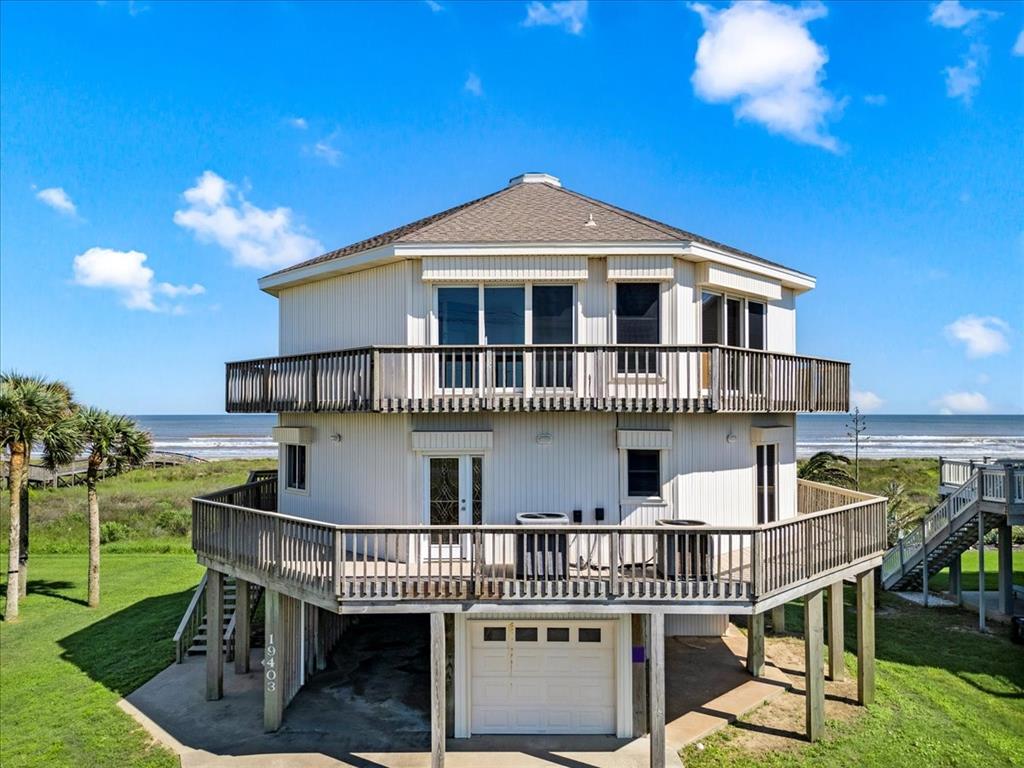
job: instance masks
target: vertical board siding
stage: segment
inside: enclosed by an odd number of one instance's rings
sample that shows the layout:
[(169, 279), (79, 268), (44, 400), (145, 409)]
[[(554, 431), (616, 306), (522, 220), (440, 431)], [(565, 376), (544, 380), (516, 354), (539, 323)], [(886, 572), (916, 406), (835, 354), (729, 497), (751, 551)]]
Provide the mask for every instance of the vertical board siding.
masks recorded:
[(665, 634), (669, 637), (677, 636), (704, 637), (720, 637), (726, 633), (729, 622), (728, 614), (665, 614)]
[(408, 323), (410, 316), (422, 315), (423, 302), (419, 294), (428, 289), (418, 279), (419, 263), (404, 261), (285, 289), (279, 294), (279, 354), (286, 355), (340, 349), (375, 344), (407, 344), (410, 337)]
[(667, 255), (648, 254), (644, 255), (631, 255), (611, 256), (607, 257), (607, 280), (612, 281), (658, 281), (663, 280), (670, 281), (674, 279), (674, 257)]
[(610, 344), (610, 320), (614, 288), (606, 281), (606, 260), (602, 258), (589, 258), (588, 263), (588, 279), (579, 286), (578, 294), (582, 312), (577, 337), (579, 343), (590, 344)]
[[(518, 512), (583, 512), (583, 524), (595, 524), (594, 508), (605, 509), (605, 524), (649, 525), (662, 518), (698, 519), (712, 525), (752, 525), (755, 521), (755, 454), (750, 439), (751, 425), (793, 424), (790, 416), (535, 413), (455, 415), (287, 414), (280, 416), (284, 426), (312, 426), (314, 437), (309, 449), (309, 490), (306, 495), (280, 490), (279, 511), (316, 520), (347, 524), (419, 524), (425, 520), (424, 483), (427, 455), (413, 451), (410, 431), (492, 431), (492, 447), (484, 452), (484, 522), (490, 524), (514, 524)], [(663, 505), (623, 503), (617, 429), (672, 430), (672, 449), (662, 452)], [(796, 515), (796, 469), (792, 439), (779, 447), (778, 504), (781, 519)], [(550, 434), (550, 445), (537, 444), (538, 434)], [(731, 431), (737, 437), (734, 443), (726, 441)], [(332, 434), (341, 434), (341, 441), (330, 440)]]
[(769, 300), (777, 301), (781, 298), (782, 286), (778, 281), (744, 271), (709, 262), (702, 262), (698, 267), (699, 282), (703, 285), (707, 285), (714, 290), (724, 290), (728, 292), (736, 292)]
[(767, 303), (767, 349), (774, 352), (796, 354), (796, 319), (795, 298), (793, 290), (788, 288), (783, 288), (781, 300)]
[(456, 256), (422, 257), (422, 280), (430, 282), (516, 282), (539, 281), (578, 282), (587, 278), (587, 256), (559, 255), (532, 256)]

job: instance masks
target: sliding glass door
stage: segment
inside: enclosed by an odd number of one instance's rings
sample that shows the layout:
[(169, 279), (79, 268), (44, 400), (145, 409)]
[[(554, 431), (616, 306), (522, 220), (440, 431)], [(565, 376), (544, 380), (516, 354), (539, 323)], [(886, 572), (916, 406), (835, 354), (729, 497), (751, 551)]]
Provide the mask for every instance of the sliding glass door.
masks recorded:
[[(539, 345), (572, 345), (574, 340), (574, 325), (575, 305), (572, 285), (539, 285), (532, 288), (532, 343)], [(573, 384), (573, 358), (571, 350), (538, 350), (533, 357), (534, 385), (540, 388), (571, 388)]]

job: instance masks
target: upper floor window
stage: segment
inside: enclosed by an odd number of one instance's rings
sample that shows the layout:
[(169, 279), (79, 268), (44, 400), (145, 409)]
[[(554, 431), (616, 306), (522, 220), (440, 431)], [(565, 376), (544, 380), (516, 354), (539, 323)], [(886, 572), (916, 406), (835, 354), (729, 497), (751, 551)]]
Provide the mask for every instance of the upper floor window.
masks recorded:
[(289, 490), (307, 491), (307, 449), (306, 445), (288, 444), (285, 448), (285, 487)]
[[(616, 344), (655, 345), (660, 344), (660, 283), (616, 283)], [(620, 350), (618, 354), (618, 372), (623, 373), (655, 373), (657, 366), (657, 353), (653, 350)]]
[(756, 478), (757, 520), (758, 524), (774, 522), (778, 519), (777, 512), (778, 445), (774, 444), (761, 444), (756, 446)]
[(736, 347), (745, 347), (753, 349), (766, 349), (766, 304), (762, 302), (705, 291), (701, 295), (701, 342), (705, 344), (723, 344)]

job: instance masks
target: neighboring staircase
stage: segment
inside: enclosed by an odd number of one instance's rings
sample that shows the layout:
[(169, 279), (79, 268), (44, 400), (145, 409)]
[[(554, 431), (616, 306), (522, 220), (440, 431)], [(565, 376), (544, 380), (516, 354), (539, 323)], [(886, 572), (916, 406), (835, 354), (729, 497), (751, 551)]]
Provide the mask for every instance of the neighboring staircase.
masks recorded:
[[(206, 603), (207, 575), (204, 574), (173, 638), (176, 650), (176, 661), (181, 664), (186, 656), (197, 655), (205, 655), (209, 640), (209, 628), (207, 624)], [(224, 581), (224, 622), (219, 632), (224, 652), (229, 660), (233, 658), (237, 603), (237, 584), (234, 578), (226, 577)], [(262, 587), (252, 584), (249, 590), (249, 603), (247, 607), (250, 617), (263, 591)]]
[(882, 583), (885, 589), (899, 591), (917, 590), (923, 586), (925, 567), (929, 577), (947, 567), (966, 550), (976, 545), (979, 539), (979, 514), (984, 533), (1007, 521), (1007, 512), (998, 510), (998, 502), (1006, 503), (1006, 491), (1011, 490), (1011, 500), (1015, 500), (1012, 489), (1007, 489), (1002, 470), (990, 471), (979, 468), (941, 502), (919, 525), (885, 553), (882, 566)]

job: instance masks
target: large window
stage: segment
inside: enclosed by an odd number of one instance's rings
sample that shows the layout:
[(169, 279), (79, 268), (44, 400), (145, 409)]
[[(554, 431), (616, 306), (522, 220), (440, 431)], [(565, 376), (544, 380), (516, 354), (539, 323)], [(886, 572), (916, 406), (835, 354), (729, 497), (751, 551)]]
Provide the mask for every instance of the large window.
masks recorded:
[[(532, 343), (540, 345), (572, 345), (574, 338), (574, 299), (572, 286), (538, 285), (532, 288)], [(539, 387), (571, 387), (573, 382), (573, 359), (571, 350), (539, 350), (534, 357), (534, 386)]]
[[(660, 344), (660, 320), (659, 303), (660, 285), (656, 283), (618, 283), (616, 289), (616, 344), (655, 345)], [(618, 369), (620, 373), (654, 373), (657, 369), (657, 349), (639, 349), (637, 350), (620, 350), (618, 354)]]
[(777, 444), (763, 444), (756, 446), (756, 484), (757, 506), (757, 519), (758, 525), (777, 521), (777, 483), (778, 471)]
[[(484, 287), (484, 343), (488, 345), (522, 345), (525, 340), (525, 289), (522, 285), (513, 287)], [(498, 388), (521, 388), (523, 381), (523, 359), (521, 350), (511, 349), (493, 351), (493, 385)]]
[(307, 491), (307, 466), (306, 455), (307, 449), (305, 445), (289, 444), (285, 446), (285, 487), (289, 490)]
[[(446, 346), (479, 345), (479, 290), (477, 286), (439, 288), (437, 293), (439, 343)], [(441, 385), (446, 388), (468, 389), (476, 386), (476, 364), (474, 351), (465, 349), (443, 353), (441, 361)]]
[(656, 450), (626, 450), (626, 463), (627, 495), (633, 498), (652, 498), (661, 496), (660, 452)]
[(723, 344), (735, 347), (746, 347), (752, 349), (766, 349), (766, 304), (762, 302), (705, 291), (701, 295), (701, 342), (705, 344)]

